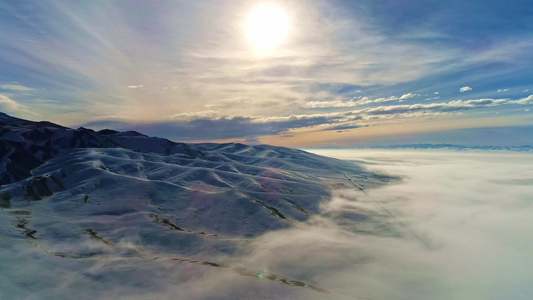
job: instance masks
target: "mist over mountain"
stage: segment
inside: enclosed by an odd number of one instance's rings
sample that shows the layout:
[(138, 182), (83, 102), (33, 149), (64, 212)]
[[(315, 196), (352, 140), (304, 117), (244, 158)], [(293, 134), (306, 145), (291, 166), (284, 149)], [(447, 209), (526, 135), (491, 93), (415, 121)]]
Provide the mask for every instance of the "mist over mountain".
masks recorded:
[(0, 299), (214, 299), (410, 299), (423, 297), (433, 299), (486, 299), (489, 294), (495, 299), (530, 299), (533, 294), (528, 283), (532, 265), (527, 261), (533, 245), (530, 235), (531, 201), (533, 170), (529, 152), (457, 151), (450, 145), (437, 145), (437, 150), (413, 151), (404, 149), (314, 150), (315, 154), (300, 150), (265, 145), (223, 144), (210, 143), (194, 144), (178, 143), (132, 131), (73, 129), (48, 122), (33, 122), (1, 114), (0, 119), (1, 170), (0, 204), (0, 267)]
[[(299, 150), (264, 145), (252, 146), (241, 144), (193, 144), (177, 143), (161, 138), (149, 137), (137, 132), (119, 132), (111, 130), (94, 131), (86, 128), (71, 129), (47, 122), (33, 122), (2, 115), (2, 129), (0, 137), (2, 144), (2, 194), (4, 198), (12, 198), (15, 207), (18, 199), (37, 201), (47, 198), (90, 206), (94, 204), (115, 207), (101, 213), (116, 215), (130, 212), (128, 207), (135, 201), (143, 202), (147, 209), (170, 214), (169, 218), (187, 220), (188, 224), (210, 230), (221, 229), (221, 233), (255, 235), (265, 230), (287, 227), (292, 221), (305, 220), (309, 214), (317, 213), (319, 203), (330, 195), (326, 182), (346, 180), (346, 176), (357, 176), (360, 186), (373, 185), (387, 178), (363, 171), (357, 165), (348, 165), (338, 160), (322, 157)], [(214, 229), (209, 220), (216, 215), (224, 215), (230, 224), (218, 223)], [(100, 204), (102, 198), (113, 198), (113, 196), (129, 200), (114, 211), (117, 205), (112, 199)], [(262, 226), (253, 226), (245, 219), (259, 217), (254, 223)]]
[(425, 299), (438, 300), (533, 300), (533, 159), (533, 8), (531, 0), (444, 1), (306, 0), (88, 1), (30, 0), (0, 2), (0, 300), (186, 299), (397, 300)]
[[(126, 250), (128, 257), (143, 257), (149, 252), (153, 257), (170, 256), (184, 262), (220, 265), (211, 261), (213, 256), (232, 255), (244, 251), (241, 244), (269, 231), (293, 227), (319, 213), (321, 203), (330, 199), (332, 189), (350, 187), (363, 190), (381, 185), (396, 178), (368, 172), (355, 164), (316, 155), (300, 150), (264, 145), (250, 146), (236, 143), (220, 144), (209, 143), (199, 144), (176, 143), (163, 138), (149, 137), (137, 132), (121, 132), (110, 130), (95, 131), (84, 128), (72, 129), (48, 122), (32, 122), (2, 114), (0, 135), (1, 153), (0, 218), (5, 237), (2, 241), (35, 249), (36, 255), (65, 260), (88, 260), (95, 262), (110, 256), (122, 257)], [(290, 286), (308, 287), (316, 292), (322, 290), (311, 283), (280, 275), (265, 273), (273, 281)], [(235, 271), (245, 276), (256, 273), (236, 264)], [(21, 291), (15, 286), (5, 288), (5, 295), (12, 295)], [(31, 288), (23, 294), (38, 293)]]

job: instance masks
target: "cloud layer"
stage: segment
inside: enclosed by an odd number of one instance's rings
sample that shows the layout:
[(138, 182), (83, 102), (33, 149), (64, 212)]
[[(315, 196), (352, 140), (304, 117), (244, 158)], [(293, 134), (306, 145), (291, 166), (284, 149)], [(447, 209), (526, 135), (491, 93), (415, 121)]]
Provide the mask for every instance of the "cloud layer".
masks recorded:
[[(386, 22), (374, 22), (380, 16), (372, 2), (359, 3), (365, 10), (356, 8), (346, 3), (311, 0), (280, 3), (290, 19), (292, 29), (286, 43), (267, 55), (257, 55), (248, 43), (243, 25), (253, 7), (248, 1), (218, 1), (215, 5), (211, 3), (165, 2), (154, 5), (139, 2), (129, 5), (110, 3), (95, 5), (59, 5), (53, 1), (41, 1), (33, 10), (15, 3), (1, 4), (2, 35), (5, 41), (0, 50), (5, 75), (3, 87), (12, 91), (31, 91), (41, 98), (77, 104), (59, 115), (40, 106), (41, 114), (57, 117), (51, 121), (65, 119), (69, 126), (77, 118), (79, 123), (91, 121), (87, 116), (101, 117), (112, 115), (134, 120), (149, 121), (218, 106), (221, 115), (250, 117), (260, 115), (302, 114), (304, 107), (321, 107), (321, 96), (333, 98), (361, 93), (374, 100), (394, 101), (384, 95), (395, 89), (399, 100), (410, 100), (430, 86), (449, 86), (457, 84), (449, 74), (474, 69), (479, 65), (500, 63), (514, 69), (517, 58), (527, 58), (531, 51), (530, 36), (511, 36), (505, 40), (488, 44), (483, 49), (460, 46), (450, 42), (442, 26), (433, 26), (441, 19), (436, 18), (424, 28), (405, 28), (393, 34), (389, 30), (403, 28)], [(449, 79), (443, 84), (436, 84), (440, 75)], [(353, 103), (339, 102), (337, 107), (341, 108)], [(244, 102), (232, 103), (231, 99), (248, 99)], [(12, 98), (18, 101), (31, 99), (19, 96)], [(470, 78), (477, 84), (475, 73)], [(485, 36), (478, 32), (477, 40)], [(377, 14), (365, 15), (364, 11)], [(415, 20), (402, 20), (407, 23)], [(465, 86), (462, 91), (471, 89)]]
[[(82, 126), (96, 129), (135, 130), (150, 135), (155, 135), (183, 141), (192, 140), (203, 140), (257, 137), (267, 135), (281, 135), (281, 137), (287, 137), (300, 131), (355, 130), (362, 127), (375, 126), (375, 121), (401, 119), (420, 119), (452, 114), (458, 114), (466, 111), (496, 109), (533, 104), (533, 95), (516, 100), (506, 99), (485, 99), (457, 100), (446, 102), (385, 105), (333, 112), (312, 112), (284, 117), (278, 116), (274, 117), (256, 116), (247, 117), (241, 116), (222, 116), (215, 110), (206, 110), (193, 113), (184, 113), (174, 115), (172, 120), (163, 122), (145, 123), (137, 123), (120, 120), (103, 120), (87, 123)], [(374, 104), (391, 101), (400, 100), (397, 96), (387, 98), (352, 100), (347, 101), (337, 100), (320, 102), (310, 102), (306, 104), (314, 109), (341, 108), (349, 108), (361, 105)]]
[[(531, 264), (526, 261), (533, 244), (533, 240), (528, 233), (532, 228), (527, 220), (533, 213), (529, 203), (532, 173), (529, 154), (489, 153), (469, 153), (377, 151), (332, 151), (318, 152), (341, 158), (358, 160), (369, 164), (372, 169), (403, 176), (404, 183), (362, 193), (341, 192), (326, 208), (332, 215), (346, 218), (346, 223), (338, 222), (342, 230), (353, 233), (353, 248), (342, 249), (342, 242), (327, 249), (331, 255), (350, 260), (345, 271), (324, 274), (331, 284), (337, 283), (339, 288), (344, 284), (352, 283), (352, 288), (344, 289), (372, 299), (414, 299), (422, 296), (433, 299), (485, 299), (489, 297), (496, 299), (516, 298), (527, 299), (533, 295), (527, 281), (531, 274)], [(369, 225), (374, 218), (358, 219), (359, 214), (368, 215), (371, 211), (387, 220), (380, 229)], [(367, 253), (367, 259), (351, 260), (349, 252)], [(286, 244), (298, 244), (298, 238), (287, 239)], [(373, 235), (363, 234), (369, 228), (380, 234)], [(316, 243), (321, 243), (322, 237), (318, 228)]]
[(12, 114), (19, 115), (23, 116), (32, 115), (32, 112), (24, 105), (20, 104), (6, 96), (0, 94), (0, 109), (4, 111)]
[[(230, 237), (214, 240), (213, 244), (194, 244), (194, 260), (157, 250), (157, 243), (138, 253), (136, 240), (121, 240), (112, 248), (90, 239), (70, 244), (47, 244), (37, 240), (30, 244), (17, 233), (0, 240), (0, 255), (10, 258), (0, 262), (2, 269), (11, 271), (0, 273), (0, 297), (80, 298), (167, 299), (171, 298), (196, 299), (326, 299), (485, 299), (531, 299), (533, 295), (530, 284), (533, 267), (530, 257), (533, 249), (532, 224), (533, 211), (531, 204), (533, 166), (530, 154), (373, 151), (320, 151), (320, 153), (357, 161), (374, 170), (402, 177), (402, 182), (392, 182), (384, 187), (362, 191), (348, 182), (337, 184), (333, 197), (322, 205), (319, 214), (311, 217), (308, 222), (295, 224), (289, 229), (274, 231), (252, 239)], [(6, 213), (0, 222), (3, 227), (12, 227), (17, 216)], [(57, 257), (50, 253), (82, 253), (88, 255), (82, 259)], [(303, 282), (325, 289), (325, 294), (303, 286)], [(281, 280), (298, 280), (300, 285), (285, 285)], [(92, 258), (90, 253), (99, 253)], [(51, 269), (55, 275), (49, 276)]]

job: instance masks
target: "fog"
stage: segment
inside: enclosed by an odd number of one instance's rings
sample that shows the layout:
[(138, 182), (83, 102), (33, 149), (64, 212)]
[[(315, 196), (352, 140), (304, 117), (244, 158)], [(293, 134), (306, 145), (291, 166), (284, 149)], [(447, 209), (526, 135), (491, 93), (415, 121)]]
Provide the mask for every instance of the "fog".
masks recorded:
[[(0, 295), (5, 299), (230, 299), (533, 299), (533, 154), (452, 152), (344, 150), (322, 150), (315, 153), (354, 161), (374, 172), (396, 176), (402, 179), (374, 189), (334, 189), (332, 199), (321, 206), (321, 213), (310, 218), (308, 222), (296, 223), (289, 229), (273, 231), (253, 239), (231, 239), (233, 250), (221, 252), (200, 243), (194, 259), (148, 247), (140, 251), (135, 240), (127, 240), (110, 247), (88, 243), (72, 245), (57, 244), (41, 244), (37, 247), (27, 247), (28, 243), (13, 236), (0, 242), (0, 256), (4, 258), (0, 266)], [(58, 253), (99, 253), (84, 259), (67, 259), (49, 254)]]
[[(381, 216), (382, 222), (387, 223), (396, 234), (389, 237), (380, 237), (379, 231), (372, 234), (350, 233), (352, 242), (360, 247), (369, 257), (364, 267), (349, 266), (342, 272), (329, 274), (329, 279), (344, 278), (353, 282), (354, 291), (371, 298), (382, 299), (531, 299), (533, 295), (533, 262), (531, 255), (533, 248), (533, 206), (533, 158), (532, 154), (434, 152), (414, 151), (407, 152), (391, 151), (321, 151), (319, 154), (360, 161), (371, 170), (401, 176), (402, 183), (388, 186), (363, 193), (338, 191), (331, 204), (325, 206), (327, 211), (333, 207), (368, 210)], [(347, 284), (332, 289), (348, 289)], [(339, 256), (352, 251), (338, 251)]]
[(273, 272), (312, 283), (328, 291), (330, 294), (301, 295), (301, 299), (315, 298), (378, 299), (533, 299), (533, 205), (533, 154), (499, 153), (400, 151), (369, 151), (328, 150), (315, 153), (355, 161), (372, 171), (401, 177), (402, 181), (364, 192), (356, 189), (334, 191), (332, 200), (322, 205), (322, 213), (305, 224), (287, 230), (268, 233), (255, 241), (253, 251), (242, 260), (248, 265), (267, 266)]

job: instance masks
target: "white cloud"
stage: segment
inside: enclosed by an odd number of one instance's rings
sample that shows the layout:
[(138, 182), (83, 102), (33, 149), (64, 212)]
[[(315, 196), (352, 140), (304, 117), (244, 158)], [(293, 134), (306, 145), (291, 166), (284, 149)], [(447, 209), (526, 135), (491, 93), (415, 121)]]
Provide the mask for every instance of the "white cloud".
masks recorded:
[(310, 101), (305, 104), (306, 107), (313, 108), (338, 108), (353, 107), (358, 105), (362, 105), (361, 102), (357, 101), (349, 101), (336, 100), (332, 101)]
[(224, 99), (218, 101), (215, 103), (208, 104), (204, 105), (205, 108), (210, 109), (216, 108), (217, 109), (225, 109), (237, 107), (241, 107), (253, 103), (253, 99), (245, 97), (236, 97), (232, 98)]
[[(290, 131), (318, 131), (349, 126), (355, 129), (353, 121), (368, 120), (383, 120), (433, 118), (444, 115), (459, 114), (469, 110), (482, 109), (507, 105), (516, 105), (533, 103), (533, 95), (519, 100), (501, 99), (482, 99), (458, 100), (436, 103), (419, 103), (408, 105), (403, 104), (391, 105), (384, 105), (353, 110), (310, 114), (295, 114), (278, 116), (260, 115), (252, 116), (230, 115), (218, 110), (212, 110), (210, 105), (206, 110), (187, 113), (178, 113), (171, 116), (167, 123), (177, 122), (179, 130), (201, 132), (215, 128), (220, 125), (225, 128), (229, 128), (233, 135), (229, 136), (224, 135), (224, 138), (236, 137), (235, 131), (242, 130), (249, 133), (255, 128), (254, 136), (277, 134)], [(347, 107), (354, 106), (357, 101), (343, 101), (335, 101), (311, 102), (314, 107)], [(231, 99), (239, 103), (242, 99)], [(364, 101), (376, 101), (368, 99), (360, 99)]]
[(528, 97), (520, 99), (520, 100), (513, 101), (513, 103), (522, 104), (533, 104), (533, 95), (529, 95)]
[(21, 85), (11, 84), (1, 84), (0, 87), (0, 89), (7, 90), (23, 92), (25, 92), (33, 90), (32, 88), (26, 87)]
[[(358, 282), (352, 293), (372, 299), (414, 299), (425, 293), (434, 299), (483, 299), (487, 294), (499, 299), (529, 298), (531, 288), (526, 278), (530, 278), (532, 266), (529, 258), (533, 240), (530, 234), (533, 227), (530, 210), (532, 166), (529, 154), (489, 153), (423, 153), (416, 151), (359, 151), (333, 150), (316, 153), (349, 160), (363, 160), (371, 170), (401, 176), (406, 179), (400, 183), (362, 192), (336, 191), (331, 201), (324, 205), (323, 213), (339, 221), (328, 223), (321, 220), (314, 229), (308, 228), (285, 231), (276, 237), (277, 247), (296, 256), (303, 236), (309, 237), (306, 244), (319, 258), (321, 246), (330, 252), (306, 266), (310, 271), (322, 261), (323, 266), (333, 265), (331, 257), (342, 259), (366, 257), (369, 263), (345, 263), (345, 271), (334, 271), (317, 277), (317, 282), (327, 286), (322, 280), (335, 284), (350, 286)], [(320, 241), (325, 236), (336, 236), (333, 232), (324, 235), (324, 227), (336, 224), (340, 233), (357, 236), (336, 240), (340, 243)], [(286, 257), (272, 254), (261, 261), (295, 264)], [(371, 215), (371, 211), (385, 217), (380, 221), (376, 219), (355, 222), (353, 216)], [(404, 287), (410, 282), (415, 282), (413, 289)], [(384, 224), (390, 224), (388, 230), (383, 229)], [(374, 230), (383, 234), (368, 234)], [(365, 227), (362, 234), (357, 230)], [(354, 251), (365, 254), (354, 255)], [(310, 240), (314, 236), (315, 244)]]
[(433, 93), (436, 95), (437, 95), (440, 93), (438, 92)]
[(367, 97), (364, 97), (359, 100), (341, 100), (319, 101), (310, 101), (305, 104), (305, 107), (312, 108), (341, 108), (352, 107), (374, 103), (379, 103), (399, 100), (404, 99), (410, 98), (415, 95), (410, 93), (402, 96), (404, 98), (400, 98), (393, 96), (387, 98), (383, 97), (381, 98), (371, 99)]
[[(512, 104), (514, 103), (523, 104), (527, 101), (533, 101), (533, 96), (517, 101), (511, 101), (508, 99), (484, 99), (462, 100), (456, 100), (447, 102), (423, 104), (401, 105), (389, 105), (363, 109), (352, 111), (351, 114), (376, 115), (390, 115), (393, 117), (396, 115), (415, 112), (430, 112), (447, 113), (458, 112), (478, 108), (494, 107), (506, 104)], [(531, 100), (527, 99), (531, 98)]]
[[(385, 105), (374, 107), (342, 112), (336, 112), (325, 114), (299, 115), (287, 117), (257, 117), (251, 122), (263, 122), (284, 121), (297, 118), (297, 119), (323, 117), (333, 120), (330, 124), (349, 121), (361, 118), (369, 120), (374, 119), (413, 118), (425, 116), (435, 116), (453, 113), (460, 113), (466, 110), (500, 106), (510, 104), (524, 104), (533, 103), (533, 96), (519, 100), (499, 99), (484, 99), (456, 100), (447, 102), (420, 104), (420, 103), (408, 105), (403, 104), (399, 105)], [(318, 101), (308, 103), (309, 107), (318, 107), (322, 108), (331, 107), (350, 107), (358, 105), (357, 101), (325, 101), (319, 102)], [(429, 98), (432, 100), (439, 97)]]
[[(528, 97), (517, 100), (511, 100), (507, 98), (501, 99), (483, 98), (485, 99), (455, 100), (447, 102), (443, 102), (423, 104), (418, 103), (410, 105), (400, 104), (402, 105), (384, 105), (376, 107), (359, 109), (349, 112), (355, 114), (396, 114), (405, 113), (411, 111), (451, 112), (479, 108), (492, 107), (511, 104), (533, 104), (533, 95), (528, 96)], [(391, 101), (391, 99), (402, 101), (400, 98), (394, 97), (388, 98), (380, 98), (372, 100), (366, 98), (356, 101), (344, 101), (340, 100), (330, 101), (312, 101), (306, 103), (306, 107), (315, 108), (345, 108), (352, 107), (364, 104)], [(440, 97), (433, 97), (432, 98), (428, 98), (425, 100), (435, 100)]]
[[(8, 59), (18, 66), (27, 69), (29, 74), (39, 74), (49, 66), (62, 70), (46, 81), (64, 84), (64, 79), (84, 79), (82, 86), (96, 86), (94, 93), (80, 92), (80, 88), (68, 89), (65, 99), (76, 98), (84, 102), (89, 110), (84, 116), (122, 113), (132, 118), (156, 118), (166, 113), (193, 111), (207, 104), (216, 104), (217, 100), (240, 95), (253, 98), (257, 103), (294, 98), (302, 102), (271, 107), (267, 113), (264, 109), (232, 108), (223, 112), (229, 114), (250, 115), (261, 113), (272, 115), (283, 114), (288, 108), (300, 105), (309, 99), (308, 88), (318, 83), (333, 83), (350, 84), (366, 91), (366, 86), (395, 84), (423, 78), (429, 74), (438, 75), (451, 70), (456, 71), (490, 61), (500, 61), (522, 56), (517, 54), (530, 52), (531, 44), (525, 39), (518, 40), (518, 45), (507, 39), (493, 45), (485, 55), (470, 55), (469, 50), (456, 47), (430, 47), (400, 38), (393, 38), (379, 33), (380, 29), (360, 18), (352, 18), (346, 14), (340, 14), (334, 6), (320, 4), (328, 1), (313, 1), (314, 5), (306, 5), (291, 0), (290, 10), (294, 13), (294, 37), (275, 53), (275, 57), (258, 58), (242, 45), (242, 37), (232, 24), (240, 24), (241, 13), (236, 13), (236, 5), (223, 1), (215, 9), (192, 5), (161, 5), (152, 9), (161, 17), (162, 31), (172, 28), (169, 43), (145, 43), (142, 31), (135, 29), (135, 16), (126, 13), (122, 3), (112, 2), (105, 5), (89, 5), (80, 10), (76, 5), (68, 6), (54, 5), (53, 9), (42, 11), (44, 20), (55, 19), (56, 23), (46, 24), (59, 40), (76, 41), (68, 47), (58, 47), (44, 36), (28, 36), (24, 29), (6, 25), (0, 29), (11, 49)], [(178, 98), (168, 93), (162, 98), (160, 88), (146, 89), (141, 93), (121, 93), (131, 83), (134, 90), (140, 82), (150, 87), (171, 87), (179, 83), (180, 89), (191, 88)], [(122, 33), (119, 37), (111, 33), (105, 17), (107, 12), (119, 17), (117, 25)], [(233, 15), (228, 26), (211, 27), (212, 22), (226, 21)], [(135, 106), (148, 101), (154, 105), (150, 111)], [(87, 38), (80, 39), (71, 33), (76, 32)], [(27, 47), (28, 37), (36, 47)], [(189, 32), (195, 32), (194, 39)], [(106, 99), (99, 102), (95, 98)]]
[[(353, 93), (360, 93), (364, 86), (379, 84), (393, 84), (417, 79), (435, 70), (433, 65), (450, 61), (456, 56), (446, 50), (415, 46), (409, 42), (388, 38), (361, 20), (338, 15), (335, 9), (326, 5), (306, 5), (295, 2), (289, 5), (294, 15), (294, 36), (275, 55), (259, 57), (242, 46), (242, 38), (233, 25), (211, 28), (210, 21), (225, 20), (232, 15), (230, 24), (239, 24), (241, 13), (236, 13), (234, 5), (222, 1), (216, 10), (192, 5), (162, 5), (153, 11), (160, 15), (165, 28), (173, 28), (171, 42), (163, 46), (158, 43), (144, 43), (142, 34), (128, 23), (137, 21), (129, 14), (125, 14), (123, 4), (112, 3), (84, 7), (84, 14), (75, 6), (58, 6), (48, 12), (45, 19), (55, 19), (58, 23), (48, 24), (60, 40), (73, 40), (72, 29), (88, 38), (78, 39), (68, 48), (54, 47), (46, 37), (34, 37), (35, 48), (26, 46), (23, 29), (6, 33), (7, 42), (14, 51), (9, 55), (15, 64), (32, 71), (41, 71), (39, 66), (51, 66), (62, 70), (61, 75), (70, 75), (66, 78), (84, 78), (87, 84), (99, 87), (94, 93), (71, 92), (81, 101), (85, 101), (90, 111), (85, 115), (100, 115), (104, 111), (111, 114), (124, 113), (131, 118), (150, 119), (171, 112), (193, 111), (222, 99), (239, 95), (254, 99), (256, 104), (277, 100), (287, 104), (268, 107), (268, 111), (260, 105), (251, 108), (228, 108), (224, 113), (250, 116), (259, 113), (274, 115), (284, 113), (309, 98), (309, 87), (318, 83), (348, 84), (359, 86)], [(103, 12), (112, 13), (121, 17), (117, 25), (127, 39), (121, 39), (110, 33)], [(142, 88), (141, 82), (149, 87), (165, 87), (184, 90), (180, 98), (167, 92), (162, 98), (160, 88), (145, 88), (144, 93), (132, 95), (119, 90)], [(148, 100), (155, 105), (150, 112), (134, 106)], [(174, 16), (182, 10), (187, 12), (180, 19)], [(337, 39), (341, 36), (349, 37), (340, 44)], [(99, 101), (94, 98), (111, 99), (115, 101)], [(195, 32), (195, 38), (190, 38), (190, 32)], [(412, 61), (407, 67), (403, 61)], [(304, 32), (314, 32), (310, 36)], [(55, 81), (63, 83), (54, 76)]]
[(465, 86), (460, 88), (460, 92), (462, 92), (471, 91), (472, 89), (472, 88), (468, 86)]
[(498, 91), (498, 93), (510, 91), (509, 90), (508, 88), (505, 89), (498, 89), (497, 93)]
[(371, 101), (375, 103), (381, 102), (385, 102), (392, 101), (400, 99), (399, 98), (395, 96), (390, 96), (392, 97), (384, 98), (378, 98), (374, 100)]
[(318, 118), (337, 119), (345, 115), (345, 113), (325, 113), (323, 114), (294, 115), (286, 116), (263, 117), (253, 117), (250, 123), (259, 123), (280, 122), (285, 122), (298, 120), (302, 120)]
[(0, 95), (0, 107), (1, 109), (10, 113), (27, 113), (34, 114), (24, 105), (20, 104), (15, 101), (4, 95)]
[(407, 99), (412, 98), (416, 95), (412, 93), (408, 93), (403, 95), (399, 98), (403, 100)]
[(211, 110), (203, 110), (205, 111), (201, 111), (186, 113), (181, 113), (172, 115), (171, 118), (176, 121), (191, 121), (197, 119), (208, 119), (213, 120), (220, 119), (221, 117), (217, 111)]

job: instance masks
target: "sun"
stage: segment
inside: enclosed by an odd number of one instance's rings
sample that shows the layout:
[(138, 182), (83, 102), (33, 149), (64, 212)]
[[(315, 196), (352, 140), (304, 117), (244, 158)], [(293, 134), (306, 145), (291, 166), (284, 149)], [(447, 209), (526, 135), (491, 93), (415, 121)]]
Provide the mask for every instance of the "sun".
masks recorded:
[(256, 7), (251, 12), (245, 26), (246, 32), (250, 42), (257, 50), (271, 50), (277, 47), (284, 42), (289, 30), (289, 21), (287, 15), (283, 9), (275, 4), (266, 3)]

